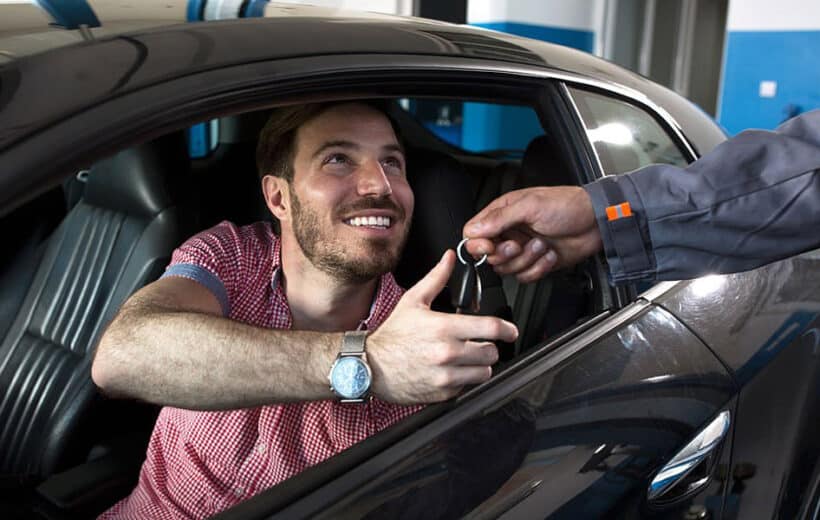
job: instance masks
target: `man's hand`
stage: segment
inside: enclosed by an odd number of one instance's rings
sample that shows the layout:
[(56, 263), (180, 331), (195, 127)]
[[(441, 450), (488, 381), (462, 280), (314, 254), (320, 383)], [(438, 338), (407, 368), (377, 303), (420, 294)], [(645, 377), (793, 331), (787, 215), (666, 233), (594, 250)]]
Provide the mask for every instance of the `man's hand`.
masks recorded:
[(475, 258), (488, 253), (488, 261), (499, 274), (515, 274), (520, 282), (532, 282), (554, 269), (572, 265), (601, 249), (601, 239), (590, 199), (584, 188), (573, 186), (531, 188), (509, 192), (496, 199), (464, 225), (464, 236), (472, 239), (465, 244), (467, 249)]
[[(405, 293), (389, 318), (369, 336), (367, 350), (368, 359), (373, 371), (373, 391), (379, 398), (392, 402), (405, 404), (438, 402), (454, 397), (466, 385), (482, 383), (490, 378), (492, 373), (491, 365), (498, 360), (497, 347), (488, 340), (513, 342), (519, 334), (514, 324), (495, 317), (447, 314), (430, 310), (431, 303), (446, 285), (455, 263), (455, 253), (449, 249), (437, 265), (420, 281)], [(489, 341), (473, 341), (473, 338), (482, 338)]]

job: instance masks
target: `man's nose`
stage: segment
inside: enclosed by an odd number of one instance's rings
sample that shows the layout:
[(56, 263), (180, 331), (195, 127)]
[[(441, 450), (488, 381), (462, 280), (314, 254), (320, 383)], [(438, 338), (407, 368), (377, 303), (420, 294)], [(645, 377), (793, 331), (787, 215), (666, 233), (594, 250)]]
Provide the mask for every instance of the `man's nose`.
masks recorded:
[(380, 161), (369, 161), (360, 169), (358, 180), (358, 194), (362, 196), (383, 196), (392, 194), (392, 187), (390, 181), (383, 168)]

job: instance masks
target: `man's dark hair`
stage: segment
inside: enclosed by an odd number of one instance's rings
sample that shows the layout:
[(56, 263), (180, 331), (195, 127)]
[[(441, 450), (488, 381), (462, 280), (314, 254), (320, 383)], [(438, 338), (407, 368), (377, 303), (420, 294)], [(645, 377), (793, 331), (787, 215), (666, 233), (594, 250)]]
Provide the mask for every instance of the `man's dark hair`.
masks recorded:
[(295, 154), (295, 146), (296, 134), (300, 127), (332, 107), (347, 103), (360, 103), (368, 106), (382, 113), (387, 117), (400, 144), (403, 144), (398, 125), (388, 113), (388, 101), (376, 100), (348, 100), (287, 106), (275, 109), (260, 133), (256, 151), (256, 160), (258, 172), (260, 179), (266, 175), (272, 175), (283, 178), (290, 183), (293, 179), (293, 162)]

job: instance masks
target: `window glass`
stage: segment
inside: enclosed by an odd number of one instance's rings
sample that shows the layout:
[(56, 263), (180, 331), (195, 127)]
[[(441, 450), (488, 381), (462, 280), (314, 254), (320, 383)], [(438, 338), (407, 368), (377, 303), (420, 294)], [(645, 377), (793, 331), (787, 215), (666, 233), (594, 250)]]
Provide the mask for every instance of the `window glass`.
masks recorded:
[(530, 107), (476, 102), (465, 102), (454, 100), (433, 100), (405, 99), (399, 104), (439, 138), (454, 146), (469, 152), (505, 156), (520, 156), (530, 141), (544, 132), (536, 114)]
[(685, 166), (688, 162), (683, 152), (671, 137), (649, 113), (627, 102), (596, 93), (570, 88), (571, 93), (575, 101), (585, 125), (588, 137), (592, 143), (601, 162), (604, 173), (613, 174), (628, 172), (652, 163), (662, 163)]
[(207, 122), (194, 125), (188, 129), (188, 145), (189, 157), (193, 159), (203, 158), (210, 154), (218, 145), (219, 137), (219, 119), (214, 119)]

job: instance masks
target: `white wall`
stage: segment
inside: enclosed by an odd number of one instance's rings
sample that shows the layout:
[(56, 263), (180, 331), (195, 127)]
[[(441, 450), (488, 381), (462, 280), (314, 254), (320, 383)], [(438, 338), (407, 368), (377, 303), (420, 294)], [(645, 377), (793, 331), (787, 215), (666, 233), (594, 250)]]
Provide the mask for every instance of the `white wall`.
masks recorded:
[(413, 4), (412, 0), (276, 0), (280, 3), (288, 3), (305, 4), (326, 7), (345, 9), (356, 11), (366, 11), (407, 16), (412, 15), (412, 8)]
[(727, 18), (727, 29), (731, 31), (788, 30), (820, 30), (820, 0), (730, 0)]
[(498, 22), (509, 22), (565, 28), (586, 30), (597, 32), (599, 29), (606, 0), (468, 0), (467, 22), (476, 24)]

